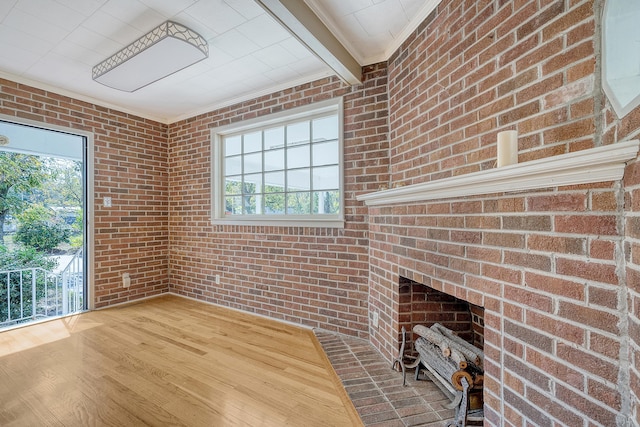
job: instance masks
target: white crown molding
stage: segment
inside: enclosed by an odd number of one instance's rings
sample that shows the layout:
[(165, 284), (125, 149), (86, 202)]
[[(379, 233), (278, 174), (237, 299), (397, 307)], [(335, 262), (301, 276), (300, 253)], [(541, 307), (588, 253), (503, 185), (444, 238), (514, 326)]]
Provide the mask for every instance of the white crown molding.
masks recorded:
[(357, 200), (362, 201), (369, 206), (380, 206), (414, 202), (507, 192), (514, 192), (552, 187), (622, 180), (627, 161), (637, 158), (640, 143), (639, 139), (614, 144), (551, 157), (429, 182), (411, 185), (357, 196)]

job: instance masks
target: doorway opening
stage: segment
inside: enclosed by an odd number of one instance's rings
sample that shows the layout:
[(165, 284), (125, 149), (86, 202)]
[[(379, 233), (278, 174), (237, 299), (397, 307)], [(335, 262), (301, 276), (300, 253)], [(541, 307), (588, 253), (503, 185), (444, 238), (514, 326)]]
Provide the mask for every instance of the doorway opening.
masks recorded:
[(88, 142), (86, 136), (19, 123), (0, 119), (0, 330), (28, 323), (79, 312), (88, 309), (87, 280), (87, 164)]

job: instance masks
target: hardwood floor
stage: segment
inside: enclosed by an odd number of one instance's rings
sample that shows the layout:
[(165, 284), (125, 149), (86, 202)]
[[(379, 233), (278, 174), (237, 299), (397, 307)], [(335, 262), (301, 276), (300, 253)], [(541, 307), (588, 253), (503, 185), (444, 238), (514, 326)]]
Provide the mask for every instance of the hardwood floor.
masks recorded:
[(132, 426), (146, 425), (223, 426), (361, 426), (363, 425), (312, 331), (255, 316), (170, 295), (141, 302), (92, 312), (0, 333), (0, 426), (74, 426), (97, 425)]

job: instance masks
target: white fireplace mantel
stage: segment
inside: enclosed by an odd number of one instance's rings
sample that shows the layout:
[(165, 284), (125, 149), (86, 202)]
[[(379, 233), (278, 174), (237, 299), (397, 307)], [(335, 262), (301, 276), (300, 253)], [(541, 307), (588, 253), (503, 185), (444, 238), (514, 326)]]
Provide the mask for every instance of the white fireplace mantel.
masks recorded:
[(623, 142), (507, 166), (429, 182), (416, 184), (360, 195), (356, 198), (369, 206), (379, 206), (413, 202), (506, 192), (512, 192), (553, 187), (622, 180), (626, 162), (637, 158), (640, 140), (632, 140)]

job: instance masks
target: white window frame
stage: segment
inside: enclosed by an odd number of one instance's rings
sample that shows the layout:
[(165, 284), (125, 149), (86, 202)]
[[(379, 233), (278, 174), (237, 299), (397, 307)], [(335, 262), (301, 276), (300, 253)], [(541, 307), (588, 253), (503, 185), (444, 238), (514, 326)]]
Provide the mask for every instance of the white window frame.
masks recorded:
[[(344, 136), (343, 101), (341, 97), (332, 99), (240, 122), (212, 129), (211, 134), (211, 176), (212, 224), (243, 225), (263, 225), (344, 228)], [(338, 140), (339, 158), (339, 173), (340, 211), (337, 215), (323, 214), (294, 215), (284, 214), (278, 215), (266, 214), (226, 216), (224, 198), (224, 155), (223, 138), (227, 135), (281, 125), (294, 121), (302, 120), (328, 112), (336, 112), (338, 116), (339, 134)]]

